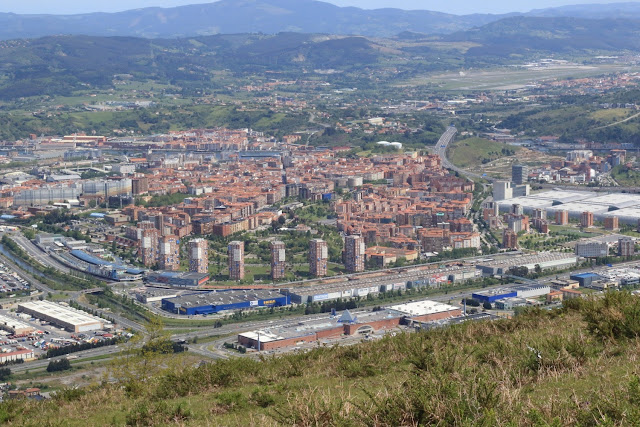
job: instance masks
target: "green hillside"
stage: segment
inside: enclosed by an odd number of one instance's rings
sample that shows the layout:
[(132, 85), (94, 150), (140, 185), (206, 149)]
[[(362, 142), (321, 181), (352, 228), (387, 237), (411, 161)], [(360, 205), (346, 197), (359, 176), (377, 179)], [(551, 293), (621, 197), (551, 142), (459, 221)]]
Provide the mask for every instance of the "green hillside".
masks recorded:
[(457, 166), (464, 168), (478, 166), (503, 157), (512, 155), (519, 151), (521, 147), (507, 145), (502, 143), (481, 138), (474, 137), (454, 142), (449, 148), (450, 154), (450, 160)]
[(181, 366), (170, 359), (147, 352), (122, 358), (112, 370), (111, 381), (85, 389), (71, 389), (46, 402), (11, 401), (0, 404), (0, 421), (5, 425), (64, 425), (76, 426), (113, 425), (268, 425), (331, 426), (453, 425), (496, 426), (633, 425), (640, 417), (640, 382), (635, 361), (640, 350), (640, 299), (625, 292), (616, 292), (597, 299), (571, 301), (558, 311), (528, 310), (511, 320), (471, 323), (413, 334), (402, 334), (349, 347), (321, 347), (306, 353), (261, 359), (239, 358), (198, 366)]

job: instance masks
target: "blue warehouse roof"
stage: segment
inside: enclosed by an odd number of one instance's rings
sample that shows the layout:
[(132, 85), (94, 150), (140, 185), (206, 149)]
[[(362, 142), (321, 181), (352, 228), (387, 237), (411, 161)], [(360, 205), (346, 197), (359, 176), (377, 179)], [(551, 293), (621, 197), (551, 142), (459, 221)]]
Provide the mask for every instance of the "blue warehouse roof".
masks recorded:
[(144, 272), (144, 270), (137, 269), (128, 267), (110, 262), (104, 260), (88, 254), (86, 252), (79, 250), (73, 250), (69, 253), (75, 257), (81, 260), (90, 264), (97, 265), (101, 265), (108, 266), (113, 268), (122, 270), (126, 270), (127, 273), (136, 275)]

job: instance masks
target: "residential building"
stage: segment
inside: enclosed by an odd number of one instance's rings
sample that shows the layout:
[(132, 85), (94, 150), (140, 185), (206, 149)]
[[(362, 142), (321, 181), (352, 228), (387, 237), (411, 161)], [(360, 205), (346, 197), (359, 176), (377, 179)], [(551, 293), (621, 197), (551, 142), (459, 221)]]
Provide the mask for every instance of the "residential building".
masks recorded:
[(178, 237), (174, 235), (168, 235), (159, 237), (159, 269), (167, 271), (178, 271), (180, 266), (180, 258)]
[(274, 241), (270, 243), (271, 255), (271, 276), (272, 280), (277, 280), (285, 278), (286, 256), (286, 247), (284, 242), (280, 241)]
[(605, 230), (614, 231), (619, 229), (619, 221), (617, 216), (611, 216), (609, 217), (605, 217), (604, 220), (604, 226)]
[(618, 255), (622, 257), (632, 257), (635, 253), (635, 242), (632, 238), (626, 237), (624, 238), (620, 238), (618, 242)]
[(244, 251), (244, 241), (231, 241), (228, 246), (228, 260), (229, 278), (232, 280), (243, 280), (245, 276)]
[(568, 210), (559, 210), (555, 212), (555, 223), (558, 225), (565, 225), (569, 224), (569, 214)]
[(503, 233), (503, 247), (509, 249), (517, 249), (517, 235), (513, 230), (509, 229), (505, 229)]
[(159, 233), (157, 229), (153, 228), (141, 229), (140, 250), (140, 258), (142, 262), (145, 266), (152, 266), (156, 264), (158, 257), (158, 245)]
[(310, 241), (309, 253), (310, 275), (317, 277), (322, 277), (327, 275), (328, 253), (328, 246), (326, 241), (319, 239), (314, 239)]
[(581, 214), (580, 219), (580, 226), (586, 228), (593, 227), (594, 222), (594, 218), (593, 213), (589, 211), (586, 211)]
[(189, 272), (205, 273), (204, 274), (208, 273), (208, 241), (201, 238), (191, 240), (188, 244), (189, 266)]
[(366, 248), (364, 240), (361, 236), (352, 235), (346, 236), (345, 240), (344, 259), (346, 270), (351, 273), (364, 271), (365, 255)]

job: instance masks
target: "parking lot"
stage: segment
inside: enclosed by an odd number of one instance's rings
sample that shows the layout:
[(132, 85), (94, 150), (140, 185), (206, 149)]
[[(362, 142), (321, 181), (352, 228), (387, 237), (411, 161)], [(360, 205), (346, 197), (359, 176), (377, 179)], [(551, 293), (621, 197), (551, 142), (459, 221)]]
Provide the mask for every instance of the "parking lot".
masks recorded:
[(30, 284), (5, 264), (0, 261), (0, 295), (4, 296), (24, 292), (30, 290)]
[(94, 331), (82, 333), (71, 333), (62, 328), (53, 325), (48, 322), (39, 320), (23, 313), (12, 312), (9, 310), (0, 310), (0, 316), (11, 319), (33, 328), (33, 331), (29, 333), (13, 333), (6, 330), (0, 330), (0, 353), (9, 353), (24, 349), (32, 350), (36, 359), (46, 354), (49, 349), (89, 343), (96, 343), (100, 341), (113, 338), (115, 336), (109, 331)]

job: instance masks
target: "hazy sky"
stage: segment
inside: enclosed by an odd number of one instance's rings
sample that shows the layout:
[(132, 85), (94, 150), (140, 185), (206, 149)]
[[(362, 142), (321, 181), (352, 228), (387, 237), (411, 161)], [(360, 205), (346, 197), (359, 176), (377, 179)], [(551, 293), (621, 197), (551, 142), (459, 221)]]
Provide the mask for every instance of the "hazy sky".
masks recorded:
[[(534, 9), (574, 4), (597, 3), (613, 3), (618, 2), (622, 0), (520, 0), (516, 2), (512, 0), (451, 0), (444, 2), (440, 0), (324, 0), (342, 6), (356, 6), (364, 8), (394, 7), (408, 9), (423, 9), (440, 11), (459, 14), (476, 13), (489, 13), (522, 12)], [(98, 11), (111, 12), (152, 6), (169, 7), (181, 5), (200, 3), (209, 3), (213, 0), (69, 0), (0, 0), (0, 12), (29, 13), (42, 13), (65, 14), (93, 12)]]

